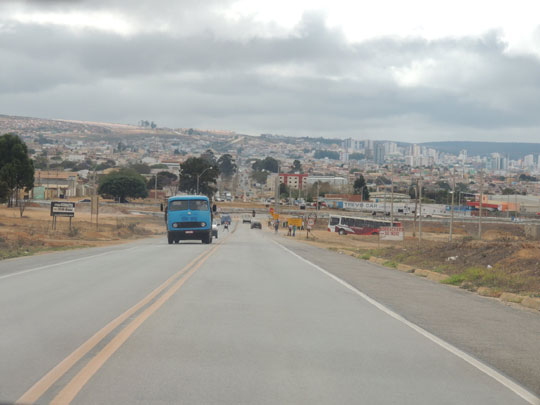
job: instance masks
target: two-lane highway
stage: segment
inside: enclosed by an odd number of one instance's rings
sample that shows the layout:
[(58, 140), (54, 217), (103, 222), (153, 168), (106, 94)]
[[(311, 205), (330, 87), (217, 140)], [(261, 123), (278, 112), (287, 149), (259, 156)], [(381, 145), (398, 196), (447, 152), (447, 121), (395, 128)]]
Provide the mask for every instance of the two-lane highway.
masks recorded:
[(239, 225), (235, 233), (221, 232), (219, 242), (212, 245), (193, 244), (167, 245), (165, 240), (154, 239), (97, 252), (87, 251), (49, 258), (44, 265), (40, 257), (0, 263), (0, 357), (0, 401), (127, 404), (170, 403), (311, 403), (518, 404), (535, 403), (536, 397), (495, 370), (465, 357), (465, 353), (426, 333), (339, 280), (277, 243), (270, 234)]

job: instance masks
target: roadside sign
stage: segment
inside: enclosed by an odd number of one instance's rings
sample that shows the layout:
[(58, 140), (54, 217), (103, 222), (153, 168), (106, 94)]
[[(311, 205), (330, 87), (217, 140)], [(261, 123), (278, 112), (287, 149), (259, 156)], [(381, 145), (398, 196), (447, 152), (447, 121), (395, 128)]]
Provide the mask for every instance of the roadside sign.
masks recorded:
[(308, 227), (312, 228), (310, 227), (313, 227), (315, 224), (315, 219), (313, 218), (308, 218), (308, 223), (307, 221)]
[(273, 214), (274, 213), (274, 209), (272, 206), (270, 209), (270, 213)]
[(278, 220), (279, 218), (279, 214), (277, 213), (272, 213), (273, 218), (274, 220)]
[(302, 225), (302, 218), (290, 218), (287, 220), (289, 225), (294, 226), (295, 226), (298, 228), (300, 228)]
[(52, 202), (51, 203), (51, 208), (50, 215), (54, 217), (57, 216), (73, 217), (75, 213), (75, 203), (73, 202), (64, 202), (54, 201)]
[(381, 227), (380, 230), (380, 239), (383, 240), (393, 240), (402, 241), (404, 238), (404, 231), (403, 227)]

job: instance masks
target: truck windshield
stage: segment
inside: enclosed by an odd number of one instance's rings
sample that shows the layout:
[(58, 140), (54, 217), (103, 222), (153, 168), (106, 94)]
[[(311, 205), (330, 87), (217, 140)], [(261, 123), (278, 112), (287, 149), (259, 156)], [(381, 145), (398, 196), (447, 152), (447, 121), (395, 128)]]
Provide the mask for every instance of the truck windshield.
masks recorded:
[(187, 210), (188, 208), (188, 201), (186, 200), (174, 200), (176, 201), (171, 201), (169, 205), (169, 211), (178, 211)]
[(206, 211), (209, 209), (208, 202), (209, 201), (203, 200), (193, 200), (191, 201), (190, 202), (190, 209), (196, 211)]

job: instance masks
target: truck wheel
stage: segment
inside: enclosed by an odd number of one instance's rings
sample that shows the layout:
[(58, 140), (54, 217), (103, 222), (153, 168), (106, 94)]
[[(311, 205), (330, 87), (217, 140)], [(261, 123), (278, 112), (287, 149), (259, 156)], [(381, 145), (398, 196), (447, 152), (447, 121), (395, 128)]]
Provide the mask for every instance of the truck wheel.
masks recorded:
[(169, 233), (168, 231), (168, 244), (172, 244), (174, 240), (173, 236), (170, 231)]
[(347, 233), (342, 229), (340, 229), (339, 232), (340, 235), (344, 235)]

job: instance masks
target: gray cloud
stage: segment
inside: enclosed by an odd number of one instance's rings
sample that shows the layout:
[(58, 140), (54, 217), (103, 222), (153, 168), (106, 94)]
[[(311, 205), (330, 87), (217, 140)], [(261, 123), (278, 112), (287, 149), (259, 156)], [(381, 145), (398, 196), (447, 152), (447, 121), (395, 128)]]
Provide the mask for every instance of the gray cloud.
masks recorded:
[[(193, 7), (195, 16), (216, 22), (218, 29), (214, 30), (203, 24), (200, 30), (145, 31), (128, 36), (90, 29), (78, 30), (52, 25), (24, 24), (6, 20), (0, 27), (0, 111), (9, 114), (133, 123), (142, 118), (149, 118), (163, 125), (178, 127), (224, 128), (253, 133), (276, 132), (293, 135), (359, 136), (416, 141), (446, 138), (508, 140), (509, 135), (515, 139), (536, 141), (540, 123), (537, 107), (540, 100), (540, 61), (533, 56), (508, 54), (497, 32), (492, 32), (478, 38), (451, 38), (440, 40), (381, 38), (350, 44), (339, 30), (329, 29), (320, 14), (307, 14), (292, 34), (278, 36), (242, 35), (241, 31), (256, 32), (255, 22), (243, 21), (242, 26), (221, 20), (211, 12), (212, 4), (200, 7), (192, 0), (180, 4)], [(84, 2), (40, 1), (38, 7), (64, 9), (91, 7), (124, 10), (126, 2)], [(129, 7), (129, 14), (139, 19), (148, 9), (147, 3)], [(190, 15), (179, 13), (179, 24)]]

